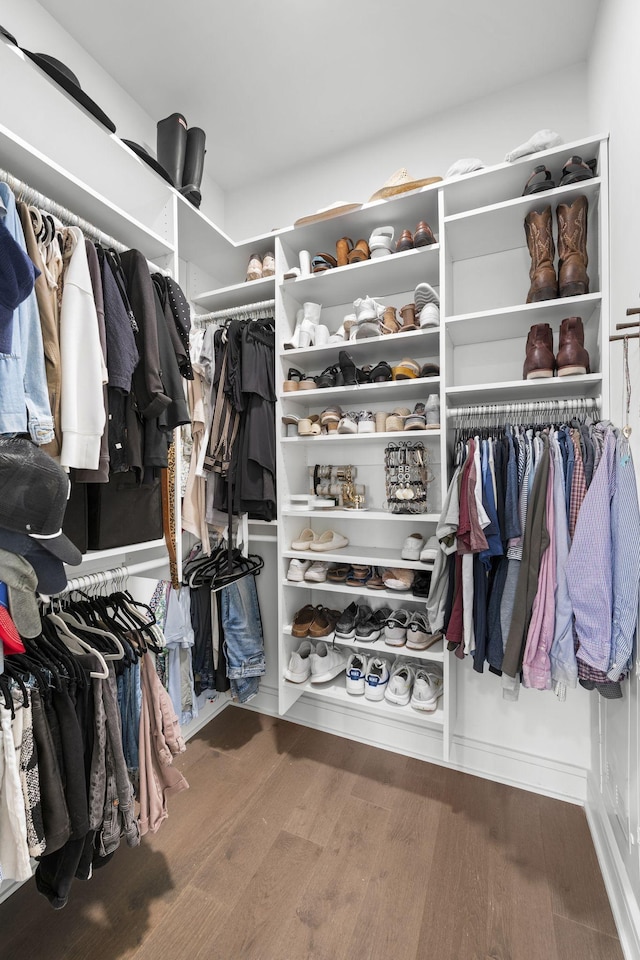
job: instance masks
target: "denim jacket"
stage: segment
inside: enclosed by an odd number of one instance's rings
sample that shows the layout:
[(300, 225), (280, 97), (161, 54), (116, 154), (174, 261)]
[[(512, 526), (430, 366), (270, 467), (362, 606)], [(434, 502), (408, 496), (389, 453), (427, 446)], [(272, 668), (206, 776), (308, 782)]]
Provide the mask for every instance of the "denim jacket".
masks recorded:
[[(54, 439), (53, 420), (49, 402), (41, 327), (35, 291), (15, 310), (14, 318), (11, 354), (0, 354), (0, 434), (29, 433), (33, 441), (39, 445), (48, 443)], [(0, 182), (0, 199), (6, 208), (5, 225), (26, 254), (26, 245), (13, 194), (7, 184)]]

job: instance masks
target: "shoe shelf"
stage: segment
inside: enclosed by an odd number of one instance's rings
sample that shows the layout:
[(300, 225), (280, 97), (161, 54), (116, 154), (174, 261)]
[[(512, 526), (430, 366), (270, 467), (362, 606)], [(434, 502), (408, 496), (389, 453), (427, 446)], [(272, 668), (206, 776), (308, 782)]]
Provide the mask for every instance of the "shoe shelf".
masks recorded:
[(390, 703), (386, 700), (376, 701), (369, 700), (364, 696), (355, 696), (346, 692), (344, 671), (331, 681), (320, 684), (313, 684), (309, 681), (299, 685), (287, 680), (282, 681), (286, 687), (302, 686), (302, 695), (309, 695), (318, 700), (348, 705), (350, 710), (359, 711), (369, 716), (380, 716), (390, 719), (397, 719), (407, 723), (412, 722), (421, 727), (430, 725), (440, 727), (444, 726), (444, 714), (441, 697), (435, 711), (430, 712), (413, 709), (410, 705), (402, 706)]
[(588, 180), (525, 197), (520, 197), (500, 203), (482, 207), (463, 213), (444, 218), (447, 257), (455, 261), (468, 259), (506, 251), (526, 245), (524, 221), (528, 213), (550, 205), (554, 214), (557, 204), (572, 201), (582, 194), (588, 198), (590, 214), (597, 200), (601, 183), (600, 177)]
[[(532, 154), (527, 155), (512, 162), (504, 162), (478, 171), (469, 176), (457, 177), (443, 183), (444, 215), (457, 214), (490, 204), (497, 204), (506, 200), (520, 196), (529, 177), (536, 165), (543, 164), (551, 170), (555, 183), (559, 182), (563, 165), (570, 156), (579, 155), (586, 161), (598, 157), (604, 137), (591, 137), (568, 144), (563, 144)], [(541, 197), (545, 194), (537, 194)]]
[[(395, 646), (385, 643), (381, 638), (371, 642), (364, 642), (356, 640), (349, 640), (336, 637), (327, 642), (336, 646), (354, 649), (371, 651), (372, 655), (381, 655), (387, 658), (396, 656), (408, 660), (421, 660), (435, 662), (442, 662), (444, 658), (443, 640), (439, 640), (431, 647), (426, 650), (414, 650), (404, 646)], [(287, 625), (283, 630), (283, 634), (291, 636), (291, 625)]]
[(371, 401), (395, 400), (398, 405), (402, 400), (425, 399), (430, 394), (440, 392), (440, 377), (434, 377), (430, 378), (420, 378), (328, 388), (318, 388), (307, 390), (298, 390), (281, 394), (281, 401), (303, 402), (307, 406), (313, 402), (321, 402), (327, 407), (332, 400), (339, 404), (344, 400), (353, 400), (360, 397), (363, 405)]
[(441, 432), (439, 428), (435, 430), (413, 430), (348, 434), (339, 434), (335, 433), (322, 435), (293, 437), (281, 437), (281, 443), (289, 445), (309, 442), (311, 441), (315, 444), (325, 442), (335, 443), (355, 441), (376, 440), (384, 441), (398, 439), (406, 440), (410, 439), (423, 440), (433, 437), (439, 438)]
[(243, 282), (210, 290), (192, 297), (192, 302), (207, 311), (213, 311), (256, 303), (265, 300), (273, 299), (275, 294), (275, 279), (273, 276), (248, 282)]
[(392, 355), (399, 359), (404, 356), (429, 356), (438, 354), (439, 344), (439, 327), (432, 327), (409, 332), (365, 338), (352, 341), (344, 341), (318, 346), (282, 351), (280, 356), (294, 366), (298, 364), (312, 368), (323, 368), (332, 363), (337, 363), (339, 350), (345, 350), (352, 355), (360, 367), (368, 363), (374, 364), (382, 360), (388, 360)]
[(395, 514), (387, 511), (362, 509), (358, 510), (338, 509), (327, 508), (323, 509), (312, 509), (300, 510), (284, 508), (280, 510), (280, 517), (314, 518), (313, 517), (331, 521), (335, 519), (363, 519), (369, 521), (387, 520), (400, 521), (416, 521), (437, 523), (440, 517), (440, 513), (408, 514)]
[[(381, 567), (413, 569), (419, 571), (432, 571), (433, 563), (422, 563), (418, 560), (406, 560), (400, 557), (401, 549), (393, 550), (387, 546), (383, 547), (370, 546), (362, 547), (350, 545), (332, 552), (328, 551), (302, 550), (284, 549), (282, 556), (288, 559), (293, 558), (310, 559), (314, 561), (336, 562), (350, 565), (355, 564), (376, 565)], [(421, 519), (419, 514), (413, 518), (417, 523)]]
[(434, 286), (439, 285), (439, 244), (433, 244), (407, 251), (327, 270), (316, 274), (283, 281), (282, 290), (293, 297), (301, 304), (305, 301), (321, 302), (324, 308), (347, 303), (365, 295), (391, 297), (414, 289), (419, 282), (427, 282)]
[(602, 294), (598, 292), (580, 296), (519, 305), (493, 310), (451, 316), (445, 320), (445, 328), (452, 345), (457, 346), (497, 341), (520, 337), (526, 337), (532, 324), (545, 323), (558, 326), (564, 317), (580, 315), (585, 325), (598, 314), (601, 306)]
[[(308, 581), (290, 581), (284, 578), (283, 586), (342, 595), (349, 596), (352, 600), (362, 596), (372, 603), (377, 599), (401, 602), (401, 605), (409, 602), (424, 605), (427, 598), (415, 596), (411, 591), (399, 591), (387, 589), (381, 590), (368, 590), (364, 587), (350, 587), (343, 584), (335, 584), (325, 581), (320, 583)], [(425, 565), (427, 572), (431, 571), (432, 567)]]
[(475, 384), (446, 388), (447, 406), (454, 407), (469, 404), (483, 404), (509, 401), (520, 402), (538, 401), (547, 399), (555, 401), (565, 399), (570, 400), (582, 397), (593, 398), (601, 395), (603, 378), (600, 373), (586, 375), (510, 381), (491, 384)]

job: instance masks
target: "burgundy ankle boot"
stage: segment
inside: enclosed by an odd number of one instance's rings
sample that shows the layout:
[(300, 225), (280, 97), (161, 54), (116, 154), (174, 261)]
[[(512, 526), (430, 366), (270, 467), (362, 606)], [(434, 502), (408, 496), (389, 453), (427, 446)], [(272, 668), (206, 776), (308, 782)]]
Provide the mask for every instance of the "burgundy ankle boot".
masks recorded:
[(561, 324), (559, 338), (559, 347), (556, 359), (558, 376), (583, 375), (590, 372), (589, 354), (584, 347), (584, 334), (582, 321), (580, 317), (570, 317), (564, 319)]
[(523, 380), (554, 377), (555, 359), (553, 351), (553, 333), (548, 323), (533, 325), (530, 329), (527, 340), (526, 349), (526, 356), (523, 369)]

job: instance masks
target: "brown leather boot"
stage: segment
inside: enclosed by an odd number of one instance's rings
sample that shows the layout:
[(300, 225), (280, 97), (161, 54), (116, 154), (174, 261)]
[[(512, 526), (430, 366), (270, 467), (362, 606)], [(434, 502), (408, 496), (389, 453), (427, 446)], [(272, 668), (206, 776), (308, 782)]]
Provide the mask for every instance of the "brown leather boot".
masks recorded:
[(590, 372), (589, 355), (584, 346), (584, 334), (582, 321), (580, 317), (570, 317), (564, 319), (561, 324), (559, 338), (559, 347), (556, 359), (558, 376), (583, 375)]
[(555, 270), (553, 265), (555, 249), (553, 240), (551, 207), (547, 206), (541, 212), (533, 211), (529, 213), (525, 219), (525, 231), (531, 260), (530, 277), (531, 283), (526, 302), (528, 303), (554, 299), (558, 296), (558, 286)]
[(559, 297), (565, 297), (582, 295), (589, 293), (589, 279), (586, 269), (588, 263), (587, 248), (587, 222), (588, 202), (586, 196), (579, 196), (570, 204), (559, 204), (557, 208), (558, 229), (559, 283)]
[(544, 323), (533, 325), (530, 329), (527, 340), (526, 349), (526, 356), (523, 369), (523, 380), (540, 378), (553, 377), (555, 366), (555, 359), (553, 351), (553, 333), (549, 324)]

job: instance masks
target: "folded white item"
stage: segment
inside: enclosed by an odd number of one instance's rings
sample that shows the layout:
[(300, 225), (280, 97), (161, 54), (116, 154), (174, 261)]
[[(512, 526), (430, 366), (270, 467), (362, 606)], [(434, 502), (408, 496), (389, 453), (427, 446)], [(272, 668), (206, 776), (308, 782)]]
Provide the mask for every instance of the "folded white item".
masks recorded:
[(526, 141), (518, 146), (512, 151), (507, 153), (505, 157), (505, 162), (512, 162), (522, 157), (545, 150), (558, 145), (564, 142), (558, 133), (549, 129), (543, 129), (536, 132)]
[(445, 179), (463, 175), (485, 168), (483, 161), (477, 158), (462, 158), (453, 163), (446, 172)]

